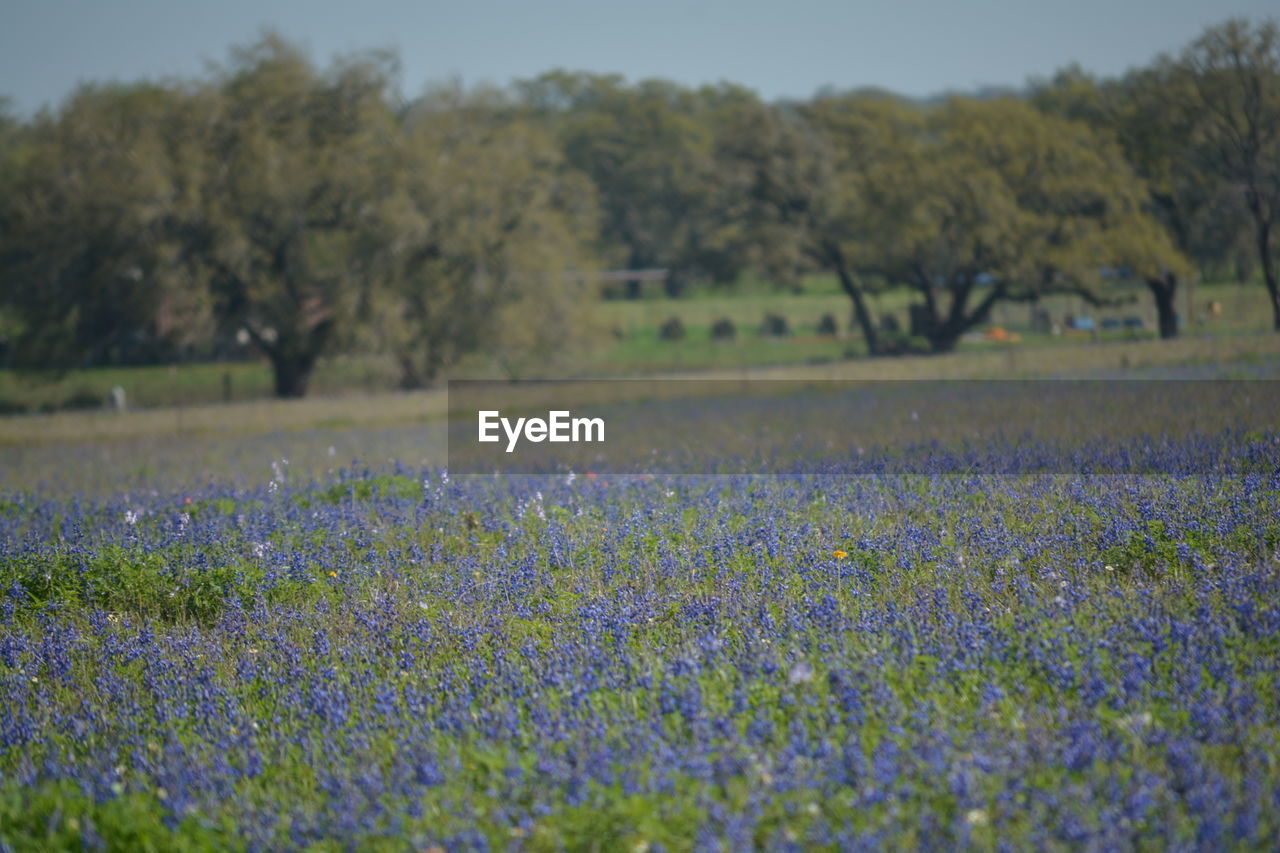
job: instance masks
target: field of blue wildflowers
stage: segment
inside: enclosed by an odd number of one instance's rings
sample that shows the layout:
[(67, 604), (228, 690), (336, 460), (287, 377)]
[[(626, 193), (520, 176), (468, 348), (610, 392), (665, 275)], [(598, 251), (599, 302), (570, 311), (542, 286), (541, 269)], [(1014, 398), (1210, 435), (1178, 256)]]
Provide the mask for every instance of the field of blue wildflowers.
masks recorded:
[[(333, 850), (1244, 849), (1275, 848), (1280, 819), (1280, 433), (1222, 430), (1210, 436), (1165, 436), (1162, 457), (1196, 462), (1147, 475), (1013, 474), (840, 474), (838, 457), (824, 473), (769, 477), (653, 476), (457, 477), (437, 468), (356, 465), (316, 478), (278, 475), (258, 485), (224, 482), (99, 496), (6, 488), (0, 513), (0, 850)], [(1206, 451), (1257, 462), (1231, 474), (1200, 471)]]

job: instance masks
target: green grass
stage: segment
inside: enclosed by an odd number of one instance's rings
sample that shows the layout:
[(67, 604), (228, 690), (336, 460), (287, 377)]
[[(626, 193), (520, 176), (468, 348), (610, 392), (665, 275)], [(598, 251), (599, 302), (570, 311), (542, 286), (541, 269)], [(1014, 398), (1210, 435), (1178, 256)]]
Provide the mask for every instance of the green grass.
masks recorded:
[[(678, 299), (652, 296), (637, 300), (602, 300), (594, 307), (595, 320), (587, 335), (597, 342), (569, 373), (580, 376), (632, 375), (680, 371), (733, 369), (838, 363), (866, 352), (860, 336), (850, 330), (850, 304), (830, 276), (815, 276), (805, 281), (802, 291), (780, 291), (752, 278), (735, 291), (698, 289)], [(0, 414), (104, 408), (115, 385), (124, 388), (131, 409), (264, 400), (272, 396), (272, 375), (266, 362), (85, 369), (58, 374), (0, 371)], [(1011, 361), (1031, 360), (1020, 354), (1047, 347), (1074, 353), (1065, 360), (1088, 370), (1098, 359), (1076, 357), (1084, 344), (1154, 341), (1154, 311), (1149, 294), (1139, 285), (1119, 292), (1133, 302), (1095, 311), (1074, 297), (1052, 297), (1041, 304), (1056, 321), (1069, 313), (1121, 318), (1137, 314), (1145, 320), (1146, 332), (1106, 331), (1097, 336), (1032, 334), (1029, 330), (1030, 309), (1023, 305), (1000, 305), (994, 310), (991, 323), (1023, 336)], [(1178, 308), (1189, 318), (1179, 347), (1188, 340), (1248, 336), (1262, 340), (1271, 329), (1271, 315), (1265, 290), (1260, 284), (1219, 283), (1183, 291)], [(319, 396), (389, 391), (396, 387), (396, 372), (389, 359), (372, 356), (341, 356), (322, 360), (313, 375), (310, 393)], [(870, 304), (876, 318), (891, 313), (905, 330), (911, 293), (896, 291), (873, 297)], [(785, 338), (766, 338), (758, 332), (766, 313), (785, 317), (793, 334)], [(495, 376), (494, 367), (479, 355), (462, 363), (454, 376)], [(982, 340), (979, 332), (961, 343), (960, 352), (1006, 352), (1011, 347)], [(687, 329), (683, 341), (661, 340), (659, 326), (676, 316)], [(738, 333), (732, 341), (713, 341), (709, 329), (719, 319), (730, 319)], [(842, 333), (836, 338), (817, 336), (817, 324), (827, 313), (835, 317)], [(1220, 303), (1221, 316), (1210, 315), (1209, 302)], [(1188, 360), (1175, 346), (1169, 361)], [(1259, 349), (1264, 356), (1270, 350), (1264, 342)]]
[[(770, 789), (753, 841), (764, 848), (783, 831), (802, 842), (818, 817), (838, 827), (884, 833), (900, 848), (916, 847), (923, 818), (956, 821), (977, 804), (984, 810), (972, 846), (985, 849), (1013, 836), (1028, 848), (1038, 825), (1055, 819), (1056, 800), (1035, 791), (1066, 791), (1089, 804), (1139, 770), (1155, 785), (1170, 772), (1135, 724), (1185, 738), (1191, 729), (1177, 678), (1190, 648), (1224, 637), (1215, 660), (1227, 676), (1202, 676), (1212, 687), (1265, 703), (1261, 719), (1272, 720), (1273, 635), (1236, 628), (1239, 598), (1222, 600), (1189, 572), (1169, 545), (1185, 536), (1201, 561), (1225, 552), (1265, 560), (1276, 539), (1253, 539), (1254, 519), (1274, 517), (1275, 490), (1256, 492), (1251, 513), (1229, 526), (1186, 524), (1189, 511), (1207, 512), (1240, 493), (1191, 481), (1148, 483), (1135, 493), (1181, 519), (1178, 530), (1148, 522), (1156, 550), (1102, 547), (1108, 523), (1142, 517), (1142, 503), (1115, 500), (1101, 514), (1082, 514), (1081, 485), (1056, 482), (958, 493), (919, 480), (900, 491), (844, 492), (777, 490), (763, 482), (679, 509), (685, 493), (647, 510), (653, 520), (623, 537), (602, 527), (632, 496), (584, 499), (577, 512), (548, 500), (548, 517), (514, 516), (515, 502), (476, 506), (477, 522), (444, 506), (409, 519), (388, 500), (417, 485), (394, 475), (270, 499), (249, 509), (224, 496), (197, 507), (195, 519), (247, 510), (283, 520), (271, 541), (282, 551), (306, 553), (306, 536), (336, 537), (376, 522), (379, 549), (441, 549), (405, 576), (376, 570), (387, 551), (354, 556), (361, 571), (293, 578), (275, 589), (291, 605), (287, 622), (253, 618), (236, 630), (219, 629), (203, 598), (188, 610), (165, 602), (183, 555), (97, 547), (87, 567), (99, 600), (82, 577), (24, 605), (12, 624), (26, 636), (69, 623), (81, 636), (64, 686), (32, 688), (50, 710), (50, 733), (30, 749), (33, 761), (52, 754), (78, 769), (97, 744), (73, 742), (52, 720), (71, 715), (99, 678), (141, 681), (150, 661), (121, 661), (117, 647), (142, 624), (159, 636), (157, 656), (199, 627), (202, 655), (181, 661), (179, 685), (211, 683), (258, 733), (246, 737), (266, 758), (261, 774), (237, 779), (233, 797), (197, 796), (191, 817), (167, 827), (157, 819), (170, 795), (152, 762), (122, 750), (119, 790), (99, 800), (62, 781), (0, 785), (0, 833), (20, 849), (79, 849), (87, 820), (119, 849), (239, 849), (236, 818), (248, 809), (283, 802), (314, 811), (332, 807), (316, 783), (327, 773), (350, 779), (363, 767), (394, 768), (398, 743), (377, 726), (326, 733), (339, 748), (322, 752), (292, 745), (314, 725), (289, 699), (293, 684), (315, 682), (322, 666), (351, 698), (352, 720), (383, 724), (373, 702), (377, 687), (431, 691), (488, 664), (498, 650), (533, 647), (533, 661), (566, 647), (618, 644), (616, 657), (651, 679), (592, 689), (584, 711), (620, 738), (658, 702), (673, 659), (701, 654), (711, 636), (727, 650), (694, 673), (669, 679), (672, 689), (696, 688), (706, 718), (730, 721), (726, 754), (755, 719), (773, 726), (751, 749), (759, 756), (716, 787), (676, 774), (665, 791), (625, 795), (619, 787), (590, 786), (579, 803), (559, 799), (517, 834), (504, 808), (527, 809), (541, 797), (534, 743), (558, 757), (579, 755), (573, 738), (549, 744), (537, 733), (509, 748), (496, 737), (431, 728), (413, 735), (430, 753), (457, 759), (442, 781), (415, 795), (423, 810), (390, 840), (368, 837), (357, 849), (400, 849), (404, 837), (438, 838), (479, 822), (491, 846), (538, 850), (688, 848), (712, 801), (741, 813), (771, 784), (793, 732), (841, 747), (870, 773), (881, 745), (893, 744), (895, 787), (886, 803), (868, 801), (876, 781)], [(95, 736), (133, 743), (144, 756), (181, 743), (197, 763), (219, 743), (235, 762), (245, 753), (224, 719), (161, 721), (123, 704), (102, 704), (105, 722)], [(453, 601), (431, 577), (469, 561), (502, 579), (509, 548), (553, 569), (533, 595), (540, 615), (521, 618), (501, 595)], [(1196, 757), (1223, 778), (1222, 797), (1275, 787), (1274, 741), (1261, 725), (1256, 734), (1229, 726)], [(973, 773), (973, 796), (958, 797), (914, 749), (938, 732), (949, 742), (991, 751), (1019, 766)], [(1050, 645), (1069, 662), (1118, 684), (1131, 653), (1151, 661), (1148, 692), (1113, 706), (1067, 686), (1041, 650)], [(1118, 754), (1071, 770), (1053, 752), (1066, 718), (1096, 724)], [(479, 686), (464, 713), (513, 706), (574, 720), (568, 682), (531, 701)], [(367, 517), (305, 533), (292, 511), (299, 497), (366, 502)], [(689, 542), (738, 544), (715, 567), (665, 573), (654, 568)], [(643, 600), (652, 614), (613, 636), (599, 637), (598, 601)], [(1156, 840), (1163, 826), (1193, 833), (1199, 816), (1178, 797), (1132, 829)], [(1224, 631), (1148, 649), (1141, 622), (1184, 627), (1213, 619)], [(765, 511), (770, 524), (798, 532), (777, 556), (740, 545)], [(813, 679), (797, 686), (736, 666), (736, 660), (811, 663)], [(804, 614), (823, 596), (853, 625), (865, 615), (870, 629), (829, 631)], [(828, 714), (842, 702), (834, 675), (854, 681), (867, 699), (857, 721)], [(698, 735), (676, 712), (661, 717), (666, 742), (695, 746)], [(274, 647), (309, 650), (304, 670), (282, 679)], [(1029, 550), (1025, 566), (1001, 556), (982, 530)], [(902, 639), (873, 620), (888, 607), (911, 628)], [(957, 623), (983, 639), (956, 661)], [(795, 626), (774, 650), (762, 616)], [(438, 627), (440, 642), (421, 643), (410, 630), (421, 618)], [(722, 603), (710, 625), (685, 613), (706, 600)], [(100, 635), (84, 625), (93, 606), (110, 612)], [(232, 532), (209, 551), (244, 552)], [(1021, 801), (999, 799), (1014, 780), (1026, 786)], [(356, 622), (372, 601), (381, 602), (376, 624)], [(115, 592), (121, 573), (137, 573), (132, 592)], [(552, 536), (566, 543), (568, 558), (552, 562)], [(402, 667), (392, 650), (413, 649), (413, 666)], [(255, 581), (226, 589), (247, 602)], [(634, 571), (605, 574), (617, 556)], [(314, 637), (334, 645), (333, 654), (314, 652)], [(966, 767), (971, 753), (947, 753), (947, 760)], [(1107, 487), (1096, 483), (1086, 494), (1105, 500)], [(881, 506), (884, 512), (852, 514), (854, 506)], [(403, 810), (406, 802), (391, 793), (387, 808)], [(831, 548), (846, 549), (849, 563), (833, 560)], [(530, 782), (510, 785), (508, 767)], [(263, 676), (238, 674), (247, 661)], [(1207, 690), (1213, 708), (1227, 699)], [(160, 519), (139, 528), (154, 535)], [(1071, 536), (1044, 537), (1059, 526)], [(1248, 748), (1263, 758), (1247, 766)]]
[[(602, 301), (595, 310), (602, 328), (640, 337), (655, 331), (668, 317), (679, 317), (687, 327), (710, 327), (717, 319), (728, 318), (738, 327), (739, 337), (756, 333), (766, 312), (785, 316), (798, 336), (812, 335), (823, 314), (832, 313), (844, 332), (851, 332), (851, 303), (829, 276), (815, 276), (805, 281), (802, 293), (760, 289), (760, 284), (747, 283), (745, 291), (699, 290), (678, 299), (654, 297), (631, 301), (619, 300)], [(1220, 282), (1181, 289), (1177, 308), (1186, 318), (1185, 334), (1255, 333), (1272, 328), (1267, 294), (1261, 283)], [(1058, 322), (1067, 314), (1089, 315), (1099, 319), (1138, 316), (1144, 320), (1147, 336), (1153, 336), (1156, 325), (1155, 307), (1147, 289), (1138, 283), (1117, 287), (1112, 293), (1123, 304), (1094, 309), (1078, 297), (1056, 296), (1043, 299), (1040, 304)], [(908, 306), (919, 299), (909, 292), (898, 290), (870, 297), (869, 306), (875, 319), (891, 313), (904, 329), (908, 326)], [(990, 324), (1025, 333), (1030, 329), (1030, 309), (1025, 305), (1004, 303), (994, 308)], [(1209, 302), (1219, 302), (1222, 315), (1211, 316)], [(1122, 331), (1113, 336), (1128, 336)]]
[(635, 374), (686, 369), (729, 368), (768, 365), (818, 364), (840, 360), (855, 352), (860, 355), (865, 351), (859, 342), (835, 340), (813, 336), (786, 338), (764, 338), (753, 333), (728, 341), (713, 341), (706, 326), (687, 329), (686, 339), (677, 344), (660, 339), (656, 329), (647, 329), (611, 346), (598, 360), (599, 372)]
[[(260, 400), (272, 396), (272, 373), (266, 361), (99, 368), (67, 371), (63, 373), (0, 370), (0, 413), (20, 411), (51, 411), (71, 408), (100, 409), (107, 405), (113, 386), (125, 388), (127, 405), (133, 409), (230, 401)], [(317, 396), (359, 389), (379, 389), (394, 385), (394, 374), (385, 360), (374, 358), (342, 357), (322, 360), (312, 378), (311, 389)]]

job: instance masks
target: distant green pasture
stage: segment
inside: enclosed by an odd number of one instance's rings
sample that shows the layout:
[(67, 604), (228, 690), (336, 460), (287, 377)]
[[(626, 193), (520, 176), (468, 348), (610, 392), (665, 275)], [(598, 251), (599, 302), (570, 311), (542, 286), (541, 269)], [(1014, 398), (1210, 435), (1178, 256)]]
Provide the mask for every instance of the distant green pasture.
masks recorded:
[[(861, 335), (851, 329), (850, 304), (830, 277), (816, 276), (806, 280), (802, 290), (780, 290), (751, 279), (735, 290), (698, 289), (678, 299), (649, 295), (637, 300), (600, 300), (588, 335), (593, 343), (571, 368), (558, 368), (557, 375), (601, 376), (845, 363), (866, 354)], [(1178, 306), (1186, 321), (1183, 338), (1174, 343), (1156, 341), (1154, 311), (1149, 294), (1139, 285), (1118, 291), (1127, 303), (1095, 310), (1076, 297), (1052, 297), (1040, 303), (1056, 323), (1069, 314), (1088, 314), (1100, 322), (1106, 318), (1142, 317), (1145, 331), (1107, 330), (1095, 336), (1070, 332), (1057, 336), (1031, 333), (1029, 306), (1016, 304), (997, 306), (990, 323), (1022, 336), (1018, 344), (991, 343), (975, 332), (956, 353), (919, 368), (876, 361), (876, 374), (983, 375), (1038, 372), (1036, 351), (1051, 350), (1057, 371), (1128, 367), (1118, 348), (1151, 342), (1136, 358), (1145, 365), (1267, 358), (1276, 351), (1266, 292), (1260, 284), (1221, 283), (1185, 289)], [(64, 373), (0, 371), (0, 414), (106, 407), (113, 386), (121, 386), (132, 409), (262, 400), (272, 395), (272, 375), (265, 361), (72, 370)], [(390, 391), (396, 387), (396, 372), (389, 359), (373, 356), (340, 356), (322, 360), (312, 379), (311, 394), (321, 396)], [(911, 295), (895, 291), (872, 297), (871, 305), (877, 319), (891, 314), (905, 330)], [(485, 358), (475, 357), (458, 366), (456, 376), (501, 375)], [(770, 338), (759, 333), (766, 314), (783, 316), (791, 331), (787, 338)], [(674, 316), (687, 332), (682, 340), (662, 340), (659, 333), (662, 324)], [(734, 340), (711, 340), (711, 325), (726, 318), (737, 328)], [(978, 352), (999, 352), (1007, 368), (991, 367), (962, 357)], [(835, 338), (817, 335), (818, 323), (830, 313), (841, 330)], [(1218, 303), (1220, 314), (1210, 313), (1209, 303)]]

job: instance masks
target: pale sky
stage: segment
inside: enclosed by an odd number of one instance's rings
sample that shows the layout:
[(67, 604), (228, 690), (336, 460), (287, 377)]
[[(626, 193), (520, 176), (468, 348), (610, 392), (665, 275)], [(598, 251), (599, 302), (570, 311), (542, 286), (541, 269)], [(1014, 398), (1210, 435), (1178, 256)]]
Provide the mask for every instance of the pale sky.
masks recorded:
[(1111, 75), (1183, 46), (1208, 25), (1236, 15), (1258, 19), (1280, 13), (1274, 0), (1164, 0), (1043, 2), (1006, 0), (824, 0), (637, 0), (474, 0), (470, 2), (379, 0), (343, 3), (296, 0), (3, 0), (0, 22), (0, 95), (8, 95), (20, 116), (65, 97), (79, 81), (134, 80), (200, 75), (208, 62), (225, 60), (230, 46), (253, 41), (264, 27), (273, 27), (324, 65), (336, 54), (371, 48), (395, 48), (403, 61), (402, 89), (412, 97), (428, 83), (459, 77), (464, 83), (505, 83), (556, 68), (621, 74), (631, 80), (655, 76), (691, 85), (728, 81), (748, 86), (769, 99), (809, 96), (825, 85), (842, 89), (877, 86), (915, 97), (984, 86), (1022, 86), (1030, 75), (1047, 75), (1073, 61), (1098, 74)]

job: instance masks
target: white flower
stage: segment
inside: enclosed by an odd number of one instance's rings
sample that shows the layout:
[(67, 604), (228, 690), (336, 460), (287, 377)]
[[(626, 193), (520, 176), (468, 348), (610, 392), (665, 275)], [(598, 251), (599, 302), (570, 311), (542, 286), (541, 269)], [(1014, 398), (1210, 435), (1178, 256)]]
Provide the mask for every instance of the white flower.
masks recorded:
[(986, 810), (975, 808), (967, 811), (965, 817), (966, 821), (971, 825), (981, 826), (987, 824), (989, 819)]
[(811, 665), (806, 661), (800, 661), (793, 666), (788, 676), (788, 680), (789, 684), (794, 685), (808, 683), (813, 680), (814, 671)]
[(1150, 712), (1137, 712), (1127, 715), (1120, 720), (1120, 726), (1130, 732), (1135, 734), (1150, 726), (1153, 722), (1153, 718)]

